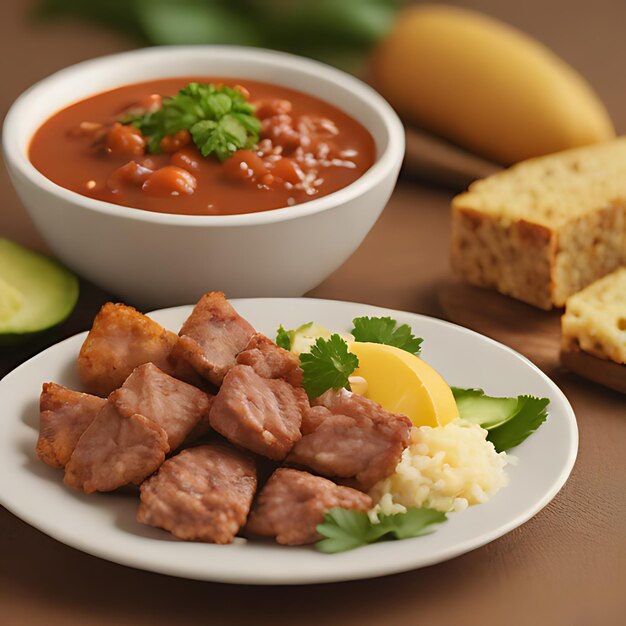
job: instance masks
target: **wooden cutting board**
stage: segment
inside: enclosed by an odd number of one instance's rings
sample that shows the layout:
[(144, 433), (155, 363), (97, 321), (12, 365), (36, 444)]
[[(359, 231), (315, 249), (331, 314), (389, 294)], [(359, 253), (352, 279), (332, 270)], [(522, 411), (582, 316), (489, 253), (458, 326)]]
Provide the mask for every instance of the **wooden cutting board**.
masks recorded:
[(451, 279), (442, 284), (439, 290), (439, 301), (446, 317), (451, 321), (481, 333), (505, 344), (526, 356), (545, 372), (550, 375), (561, 369), (559, 360), (560, 342), (560, 310), (547, 312), (489, 290), (479, 288)]
[(626, 382), (624, 376), (624, 366), (578, 351), (567, 353), (562, 360), (560, 353), (561, 336), (560, 321), (562, 310), (547, 312), (489, 290), (479, 288), (451, 279), (442, 284), (439, 290), (439, 303), (447, 319), (481, 333), (509, 346), (527, 357), (553, 379), (564, 374), (568, 370), (588, 380), (617, 391), (626, 394)]

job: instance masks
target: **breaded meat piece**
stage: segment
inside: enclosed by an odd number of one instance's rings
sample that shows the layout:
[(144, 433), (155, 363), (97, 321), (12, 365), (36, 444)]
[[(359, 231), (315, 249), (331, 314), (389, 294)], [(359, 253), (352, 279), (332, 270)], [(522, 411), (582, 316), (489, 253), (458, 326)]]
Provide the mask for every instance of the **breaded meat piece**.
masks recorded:
[(301, 471), (281, 467), (275, 471), (261, 491), (256, 500), (245, 530), (256, 535), (274, 537), (279, 544), (298, 545), (312, 543), (322, 538), (316, 531), (317, 525), (323, 522), (325, 512), (334, 507), (338, 507), (365, 512), (373, 507), (373, 500), (366, 494), (348, 487), (339, 486), (329, 480)]
[(140, 488), (141, 500), (137, 514), (139, 522), (167, 530), (180, 539), (226, 544), (231, 542), (245, 522), (257, 487), (257, 479), (255, 462), (251, 455), (221, 443), (199, 446), (184, 450), (164, 463), (156, 474), (144, 482)]
[(38, 457), (45, 463), (54, 468), (63, 468), (67, 464), (80, 437), (106, 403), (105, 399), (88, 394), (77, 392), (55, 383), (44, 383), (40, 398), (40, 430), (36, 450)]
[(302, 437), (294, 446), (287, 460), (290, 463), (305, 467), (325, 476), (347, 479), (342, 482), (363, 490), (369, 489), (377, 482), (393, 473), (404, 450), (409, 445), (412, 423), (408, 417), (388, 412), (376, 403), (360, 395), (343, 390), (328, 392), (316, 400), (318, 406), (314, 406), (304, 415), (302, 425)]
[(162, 464), (169, 449), (167, 434), (161, 427), (146, 417), (139, 415), (124, 417), (120, 415), (111, 401), (107, 402), (80, 438), (66, 467), (64, 481), (66, 485), (88, 493), (96, 491), (111, 491), (129, 483), (140, 484)]
[(131, 307), (123, 304), (106, 303), (95, 317), (92, 328), (81, 348), (78, 359), (78, 373), (86, 389), (97, 395), (106, 396), (121, 385), (137, 366), (151, 362), (166, 373), (191, 383), (198, 382), (198, 378), (194, 371), (184, 362), (178, 360), (171, 352), (178, 341), (177, 335)]
[(219, 391), (214, 400), (210, 414), (210, 423), (213, 428), (233, 443), (271, 459), (278, 460), (284, 459), (294, 444), (300, 437), (300, 427), (303, 414), (310, 406), (304, 389), (295, 387), (281, 379), (267, 379), (258, 375), (253, 368), (245, 365), (236, 365), (227, 374)]
[(226, 373), (236, 362), (236, 355), (242, 351), (255, 331), (253, 327), (237, 313), (221, 292), (209, 292), (200, 299), (179, 332), (180, 339), (176, 346), (175, 355), (192, 366), (198, 374), (215, 385), (220, 385)]
[(253, 335), (243, 351), (237, 357), (237, 363), (250, 366), (261, 376), (265, 378), (281, 378), (295, 386), (302, 386), (302, 371), (298, 357), (290, 352), (280, 347), (261, 333)]
[(176, 450), (200, 422), (208, 423), (212, 397), (193, 386), (169, 376), (150, 362), (136, 368), (119, 389), (113, 392), (109, 398), (122, 417), (130, 417), (135, 414), (143, 415), (162, 428), (167, 434), (170, 450)]

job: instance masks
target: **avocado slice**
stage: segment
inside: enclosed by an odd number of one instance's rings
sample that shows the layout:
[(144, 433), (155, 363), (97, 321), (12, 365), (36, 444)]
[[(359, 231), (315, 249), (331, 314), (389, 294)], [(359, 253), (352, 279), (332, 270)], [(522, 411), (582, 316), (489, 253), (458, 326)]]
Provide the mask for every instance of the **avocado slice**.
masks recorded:
[(486, 396), (482, 389), (465, 389), (452, 387), (453, 394), (461, 417), (466, 421), (477, 424), (486, 430), (490, 430), (502, 424), (510, 419), (515, 415), (518, 404), (518, 398), (500, 397), (502, 398)]
[(47, 329), (63, 321), (72, 311), (77, 301), (79, 293), (79, 285), (77, 277), (55, 260), (26, 248), (10, 240), (0, 238), (0, 341), (5, 342), (18, 336), (22, 336)]

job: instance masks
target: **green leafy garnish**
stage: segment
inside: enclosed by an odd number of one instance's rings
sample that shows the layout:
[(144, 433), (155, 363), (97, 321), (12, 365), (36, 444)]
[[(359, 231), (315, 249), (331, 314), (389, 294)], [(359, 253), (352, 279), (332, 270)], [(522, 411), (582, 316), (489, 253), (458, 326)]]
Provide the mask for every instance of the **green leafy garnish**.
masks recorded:
[(452, 387), (453, 392), (461, 418), (469, 422), (478, 424), (488, 431), (487, 439), (492, 442), (498, 452), (506, 451), (518, 445), (539, 428), (546, 419), (549, 399), (523, 395), (517, 397), (503, 398), (486, 396), (482, 389), (467, 389)]
[(358, 317), (353, 320), (354, 327), (351, 333), (357, 341), (383, 344), (397, 347), (413, 354), (418, 355), (420, 351), (420, 347), (423, 339), (413, 335), (412, 330), (407, 324), (397, 325), (397, 321), (389, 317)]
[(514, 414), (510, 419), (489, 431), (488, 437), (498, 452), (508, 450), (520, 444), (543, 424), (547, 418), (547, 407), (550, 399), (530, 396), (518, 396), (518, 406)]
[(379, 523), (373, 523), (366, 513), (362, 512), (335, 507), (325, 513), (324, 522), (317, 526), (317, 532), (326, 538), (316, 543), (316, 548), (320, 551), (326, 553), (336, 553), (349, 550), (385, 539), (403, 539), (421, 536), (432, 532), (434, 525), (446, 521), (446, 514), (432, 509), (422, 508), (409, 508), (406, 512), (392, 515), (378, 514)]
[(163, 138), (183, 130), (189, 131), (194, 142), (204, 157), (214, 153), (221, 161), (227, 160), (238, 149), (251, 148), (259, 140), (260, 120), (254, 116), (254, 107), (240, 91), (227, 86), (192, 82), (182, 89), (174, 97), (164, 98), (162, 107), (155, 111), (128, 115), (120, 121), (126, 124), (131, 124), (139, 129), (148, 139), (149, 152), (160, 153), (160, 144)]
[(343, 388), (350, 390), (348, 378), (358, 366), (358, 357), (348, 351), (348, 344), (337, 334), (332, 334), (329, 339), (318, 338), (309, 352), (300, 354), (300, 361), (303, 372), (303, 386), (310, 398), (316, 398), (329, 389), (337, 390)]
[(286, 330), (282, 324), (278, 328), (275, 341), (278, 346), (286, 350), (290, 350), (291, 348), (295, 331), (291, 330)]
[(309, 322), (304, 324), (294, 330), (286, 330), (282, 324), (278, 327), (276, 338), (276, 344), (287, 350), (292, 350), (296, 336), (297, 335), (306, 331), (311, 328), (314, 324), (313, 322)]

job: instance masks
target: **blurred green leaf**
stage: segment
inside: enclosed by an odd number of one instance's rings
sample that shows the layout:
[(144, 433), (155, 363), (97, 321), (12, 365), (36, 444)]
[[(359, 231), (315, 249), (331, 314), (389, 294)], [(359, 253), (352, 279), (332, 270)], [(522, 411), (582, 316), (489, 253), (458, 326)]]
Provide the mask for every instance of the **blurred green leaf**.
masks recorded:
[(122, 31), (132, 36), (145, 40), (145, 35), (141, 26), (137, 20), (132, 0), (40, 0), (32, 13), (33, 18), (42, 20), (72, 16)]
[(259, 41), (254, 26), (242, 12), (238, 10), (238, 2), (224, 3), (215, 0), (134, 0), (137, 18), (150, 42), (160, 45), (175, 44), (221, 44), (258, 45)]
[(41, 0), (34, 14), (41, 18), (73, 16), (120, 30), (153, 44), (226, 44), (258, 46), (301, 54), (353, 71), (360, 69), (364, 56), (373, 45), (389, 31), (397, 10), (404, 0)]
[(254, 3), (260, 10), (263, 6), (270, 18), (265, 25), (266, 31), (272, 39), (283, 42), (295, 47), (314, 44), (320, 47), (341, 45), (368, 46), (375, 43), (387, 33), (392, 23), (395, 10), (394, 3), (380, 0), (301, 0), (289, 2), (282, 0), (255, 0)]

